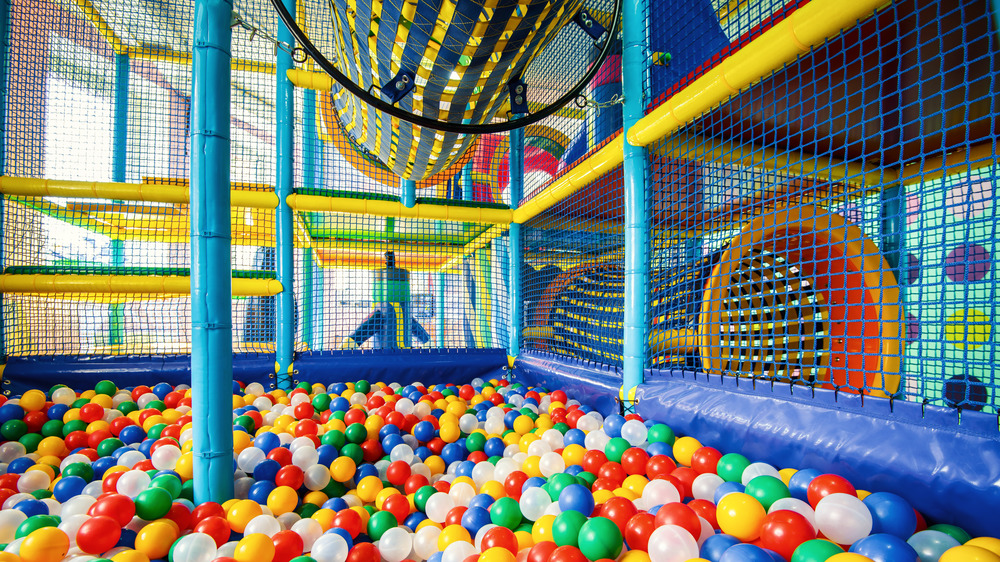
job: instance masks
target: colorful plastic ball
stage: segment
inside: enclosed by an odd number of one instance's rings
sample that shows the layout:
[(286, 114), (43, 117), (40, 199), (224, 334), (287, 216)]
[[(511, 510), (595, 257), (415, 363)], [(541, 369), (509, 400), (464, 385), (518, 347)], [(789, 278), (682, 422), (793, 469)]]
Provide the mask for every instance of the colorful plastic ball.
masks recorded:
[(972, 538), (970, 534), (963, 529), (957, 526), (948, 524), (938, 523), (928, 527), (928, 530), (935, 530), (943, 532), (950, 535), (964, 545), (966, 543)]
[(516, 557), (512, 552), (503, 548), (495, 547), (485, 550), (478, 558), (478, 562), (516, 562)]
[(849, 545), (869, 535), (872, 529), (872, 515), (863, 502), (854, 495), (842, 493), (834, 493), (821, 498), (816, 506), (816, 524), (819, 531), (826, 537), (839, 544)]
[(962, 545), (952, 548), (944, 552), (940, 557), (938, 562), (1000, 562), (1000, 556), (984, 548), (970, 545)]
[[(593, 517), (586, 521), (581, 528), (578, 537), (578, 547), (589, 560), (608, 559), (616, 559), (623, 547), (623, 536), (617, 525), (609, 519), (602, 517)], [(627, 429), (628, 421), (625, 426)]]
[(872, 514), (873, 524), (872, 530), (873, 534), (884, 533), (896, 536), (905, 540), (914, 534), (917, 524), (916, 515), (913, 509), (907, 501), (898, 495), (886, 492), (875, 492), (864, 498), (863, 502)]
[(201, 533), (209, 536), (215, 541), (216, 547), (220, 547), (228, 541), (231, 533), (231, 529), (227, 520), (220, 516), (211, 515), (204, 518), (196, 523), (193, 529), (195, 533)]
[(741, 483), (744, 470), (752, 463), (743, 455), (736, 453), (729, 453), (721, 457), (718, 462), (716, 471), (718, 475), (728, 482), (734, 482)]
[(754, 498), (744, 493), (731, 493), (722, 498), (717, 505), (717, 520), (720, 528), (724, 533), (732, 535), (745, 542), (749, 542), (758, 538), (766, 513), (762, 505)]
[(739, 539), (730, 535), (722, 534), (718, 534), (707, 537), (701, 546), (699, 552), (700, 557), (713, 562), (719, 562), (725, 552), (731, 547), (741, 543)]
[(70, 541), (65, 532), (55, 527), (43, 527), (32, 532), (21, 542), (19, 556), (23, 562), (58, 562), (66, 556), (70, 546)]
[(96, 516), (88, 518), (78, 529), (75, 540), (77, 545), (83, 552), (91, 554), (98, 554), (109, 550), (116, 545), (121, 535), (122, 528), (118, 521), (108, 516)]
[(857, 495), (855, 488), (844, 478), (838, 475), (832, 474), (821, 474), (813, 479), (808, 486), (807, 490), (808, 502), (815, 508), (820, 501), (827, 496), (833, 494)]
[(387, 511), (378, 511), (369, 518), (367, 526), (367, 534), (374, 540), (380, 540), (385, 533), (390, 530), (397, 527), (398, 523), (395, 515)]
[(464, 542), (472, 544), (472, 538), (469, 532), (460, 525), (448, 525), (442, 529), (437, 541), (437, 547), (442, 552), (455, 542)]
[(579, 535), (581, 529), (588, 519), (586, 515), (577, 510), (567, 510), (556, 516), (552, 523), (551, 531), (553, 540), (557, 546), (571, 545), (572, 546), (578, 546)]
[(571, 484), (562, 489), (558, 496), (558, 501), (560, 509), (564, 512), (569, 511), (576, 511), (588, 518), (593, 512), (595, 505), (594, 497), (590, 490), (579, 484)]
[(775, 562), (774, 558), (762, 548), (753, 544), (737, 544), (726, 550), (719, 559), (719, 562)]
[(239, 500), (234, 503), (227, 513), (226, 517), (233, 531), (238, 533), (242, 533), (249, 521), (263, 513), (260, 505), (250, 500)]
[(134, 500), (136, 515), (144, 520), (151, 521), (161, 518), (168, 512), (172, 504), (173, 498), (168, 490), (157, 487), (150, 487), (138, 493)]
[(498, 526), (492, 528), (484, 533), (481, 543), (481, 549), (484, 553), (490, 549), (499, 548), (504, 549), (512, 554), (516, 554), (519, 550), (517, 537), (513, 531), (504, 527)]
[(976, 546), (990, 551), (1000, 556), (1000, 538), (990, 537), (977, 537), (969, 540), (963, 545), (970, 546)]
[(772, 504), (779, 499), (792, 497), (787, 487), (779, 478), (768, 475), (762, 475), (754, 478), (746, 484), (745, 493), (757, 499), (763, 506), (765, 510), (769, 510)]
[(699, 556), (699, 548), (696, 539), (684, 528), (672, 525), (665, 525), (655, 529), (649, 537), (647, 552), (651, 562), (683, 562)]
[(489, 510), (491, 523), (512, 530), (519, 526), (522, 520), (522, 515), (518, 501), (508, 497), (504, 497), (495, 501)]
[(162, 521), (154, 521), (140, 529), (136, 535), (135, 546), (135, 550), (143, 553), (151, 559), (164, 558), (169, 551), (170, 547), (178, 537), (177, 529), (169, 523)]
[(880, 562), (911, 562), (918, 559), (917, 552), (901, 538), (888, 534), (881, 533), (870, 535), (856, 542), (850, 547), (849, 552), (859, 554)]
[(128, 524), (135, 514), (135, 506), (133, 502), (129, 497), (119, 494), (109, 494), (98, 498), (89, 511), (89, 514), (93, 516), (100, 515), (107, 515), (117, 520), (122, 527)]
[(249, 534), (238, 541), (233, 558), (239, 562), (257, 562), (263, 560), (269, 561), (273, 559), (275, 552), (275, 547), (270, 537), (266, 535), (258, 533)]
[(811, 522), (803, 515), (794, 511), (778, 510), (770, 513), (765, 517), (760, 532), (761, 546), (775, 551), (787, 560), (790, 560), (795, 550), (800, 544), (816, 538), (816, 532)]
[(672, 502), (660, 506), (655, 515), (655, 520), (657, 527), (664, 525), (672, 525), (679, 526), (687, 530), (694, 538), (699, 538), (701, 530), (701, 524), (698, 516), (688, 505), (678, 502)]
[(171, 562), (210, 562), (216, 558), (217, 551), (217, 547), (214, 539), (206, 534), (195, 532), (180, 538), (172, 547), (169, 554)]
[(941, 531), (929, 530), (925, 530), (916, 533), (910, 537), (906, 541), (917, 553), (921, 561), (937, 561), (945, 551), (960, 545), (960, 543), (953, 537)]
[(824, 562), (829, 558), (837, 554), (845, 552), (843, 548), (836, 544), (827, 540), (819, 539), (814, 539), (803, 543), (796, 548), (790, 562)]

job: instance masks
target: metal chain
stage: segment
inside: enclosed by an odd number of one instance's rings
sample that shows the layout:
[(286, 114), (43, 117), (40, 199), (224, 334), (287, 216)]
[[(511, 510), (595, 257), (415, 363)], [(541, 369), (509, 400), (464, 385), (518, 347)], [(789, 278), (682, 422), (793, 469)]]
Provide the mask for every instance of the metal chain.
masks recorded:
[(252, 41), (259, 36), (268, 42), (272, 43), (276, 54), (279, 49), (290, 55), (295, 63), (303, 63), (307, 60), (308, 56), (304, 49), (295, 47), (272, 36), (262, 29), (244, 19), (238, 12), (234, 11), (231, 14), (231, 28), (239, 27), (250, 32), (249, 42)]
[(612, 98), (605, 102), (597, 102), (585, 95), (582, 94), (576, 98), (576, 105), (581, 108), (587, 108), (602, 109), (612, 107), (623, 103), (624, 97), (620, 94), (615, 94)]

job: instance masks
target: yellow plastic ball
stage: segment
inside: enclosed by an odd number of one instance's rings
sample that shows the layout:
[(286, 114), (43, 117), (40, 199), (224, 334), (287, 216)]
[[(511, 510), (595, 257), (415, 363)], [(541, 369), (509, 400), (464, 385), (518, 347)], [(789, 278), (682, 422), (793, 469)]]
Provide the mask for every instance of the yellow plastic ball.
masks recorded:
[(91, 433), (98, 431), (105, 430), (109, 430), (110, 424), (103, 420), (97, 420), (87, 425), (86, 432)]
[(386, 499), (394, 495), (401, 494), (400, 490), (390, 487), (385, 488), (379, 492), (374, 501), (375, 507), (380, 510), (381, 510), (384, 503)]
[(269, 561), (273, 559), (275, 552), (275, 547), (270, 537), (261, 533), (254, 533), (244, 537), (238, 542), (234, 553), (233, 558), (239, 562), (254, 562)]
[(461, 431), (457, 424), (447, 424), (440, 427), (440, 438), (446, 443), (455, 443), (461, 436)]
[(644, 489), (648, 482), (646, 478), (640, 475), (630, 475), (625, 478), (622, 484), (621, 488), (630, 492), (640, 497)]
[(687, 436), (676, 438), (673, 448), (674, 457), (678, 464), (689, 467), (691, 467), (692, 457), (695, 452), (703, 446), (697, 439)]
[[(226, 517), (233, 531), (241, 534), (250, 520), (257, 516), (261, 515), (263, 511), (258, 503), (251, 500), (239, 500), (233, 504), (227, 513)], [(158, 558), (161, 556), (151, 556), (151, 558)]]
[(503, 484), (498, 481), (490, 480), (481, 485), (479, 492), (490, 496), (495, 500), (507, 496), (506, 491), (504, 488)]
[(332, 478), (336, 481), (342, 483), (349, 481), (354, 475), (356, 471), (356, 464), (350, 457), (342, 456), (334, 460), (330, 468)]
[(448, 546), (456, 542), (461, 541), (472, 543), (472, 538), (470, 535), (469, 531), (460, 525), (449, 525), (442, 530), (438, 538), (438, 549), (443, 552)]
[(366, 503), (372, 503), (383, 488), (382, 482), (378, 476), (371, 475), (363, 478), (358, 482), (357, 489), (358, 497)]
[(779, 470), (779, 476), (783, 483), (787, 486), (791, 477), (799, 470), (792, 468), (786, 468)]
[(99, 394), (90, 399), (91, 403), (97, 404), (107, 409), (111, 409), (114, 405), (112, 396), (107, 395), (103, 394)]
[(514, 533), (517, 540), (518, 548), (519, 553), (522, 549), (531, 548), (535, 544), (532, 536), (530, 532), (521, 530), (523, 531), (517, 531)]
[(478, 558), (478, 562), (515, 562), (516, 558), (515, 555), (505, 548), (499, 547), (492, 547), (483, 552)]
[(50, 436), (42, 439), (39, 443), (36, 451), (39, 455), (44, 456), (64, 457), (68, 451), (66, 449), (65, 444), (63, 439), (55, 436)]
[(602, 504), (612, 497), (616, 497), (613, 491), (606, 489), (602, 489), (593, 492), (593, 495), (596, 505)]
[(0, 562), (21, 562), (21, 558), (19, 556), (9, 552), (0, 552)]
[(55, 477), (55, 471), (52, 466), (45, 464), (35, 464), (27, 469), (26, 472), (31, 471), (36, 471), (45, 473), (48, 476), (50, 484)]
[[(619, 558), (620, 562), (650, 562), (650, 559), (648, 555), (645, 551), (637, 550), (632, 550), (625, 553), (623, 557)], [(700, 562), (704, 559), (696, 559), (688, 562)]]
[[(529, 446), (534, 442), (540, 439), (539, 435), (532, 433), (527, 433), (519, 438), (517, 442), (521, 452), (527, 452)], [(508, 435), (516, 435), (515, 431)]]
[(543, 476), (540, 469), (540, 457), (535, 455), (529, 456), (523, 461), (521, 470), (529, 477), (539, 477)]
[(545, 541), (553, 541), (552, 526), (556, 516), (554, 515), (549, 514), (541, 516), (533, 525), (531, 532), (532, 539), (535, 544)]
[(367, 431), (367, 435), (368, 439), (377, 439), (379, 434), (380, 429), (384, 426), (384, 421), (382, 417), (377, 415), (371, 415), (365, 420), (364, 425)]
[(976, 546), (990, 551), (1000, 556), (1000, 539), (992, 537), (977, 537), (970, 540), (963, 544), (966, 546)]
[(44, 406), (46, 401), (46, 394), (40, 390), (32, 389), (25, 392), (21, 397), (19, 404), (22, 408), (28, 412), (41, 410)]
[(516, 432), (511, 431), (504, 436), (502, 438), (506, 447), (513, 444), (519, 444), (520, 437)]
[(756, 498), (744, 493), (731, 493), (722, 498), (718, 503), (716, 512), (719, 528), (725, 533), (733, 536), (744, 542), (750, 542), (759, 537), (761, 526), (766, 515), (766, 511)]
[[(67, 410), (62, 419), (63, 423), (68, 423), (71, 421), (75, 421), (80, 419), (80, 412), (79, 408), (72, 408)], [(137, 421), (137, 415), (135, 420), (134, 418), (133, 421)], [(131, 418), (131, 414), (129, 417)]]
[(450, 485), (453, 487), (460, 483), (464, 483), (472, 486), (474, 490), (476, 488), (476, 484), (472, 478), (465, 476), (459, 476), (453, 479)]
[(111, 557), (111, 562), (149, 562), (149, 557), (137, 550), (125, 550)]
[(194, 470), (193, 453), (189, 451), (185, 451), (178, 459), (174, 469), (181, 479), (185, 481), (192, 479)]
[(856, 494), (859, 499), (863, 500), (870, 495), (871, 495), (871, 492), (866, 490), (858, 489), (857, 491), (856, 489)]
[(149, 557), (139, 551), (133, 550), (126, 550), (115, 555), (111, 558), (112, 562), (150, 562)]
[(23, 562), (58, 562), (66, 556), (70, 546), (70, 540), (66, 533), (56, 527), (43, 527), (31, 532), (21, 543), (19, 555)]
[(520, 435), (524, 435), (530, 432), (534, 429), (534, 421), (526, 415), (521, 415), (516, 418), (513, 423), (511, 429)]
[(429, 519), (424, 519), (426, 520), (421, 521), (414, 530), (415, 532), (420, 530), (423, 528), (431, 526), (441, 529), (443, 528), (441, 524), (435, 522)]
[(859, 554), (847, 552), (838, 553), (826, 559), (829, 562), (874, 562), (869, 558)]
[(944, 552), (939, 559), (939, 562), (1000, 562), (1000, 555), (980, 546), (971, 545), (965, 544), (951, 548)]
[(619, 488), (614, 491), (615, 496), (624, 498), (634, 502), (640, 496), (631, 491), (623, 488)]
[(465, 414), (468, 408), (466, 402), (459, 400), (450, 403), (446, 411), (449, 414), (456, 417), (460, 417)]
[(232, 409), (238, 409), (244, 407), (245, 405), (243, 398), (237, 395), (232, 395), (232, 401), (231, 399)]
[(234, 452), (238, 454), (248, 447), (252, 445), (253, 439), (249, 434), (243, 431), (233, 431), (233, 436)]
[(584, 456), (587, 450), (583, 446), (576, 444), (570, 444), (563, 449), (562, 456), (566, 466), (581, 465)]
[(166, 557), (172, 544), (179, 537), (175, 526), (172, 526), (163, 520), (157, 520), (145, 526), (139, 530), (135, 540), (135, 550), (139, 551), (151, 559), (164, 558)]
[(333, 521), (336, 516), (336, 511), (327, 508), (318, 510), (310, 517), (319, 523), (324, 532), (333, 527)]
[(443, 459), (440, 456), (432, 455), (425, 459), (424, 463), (430, 471), (432, 475), (443, 474), (447, 468)]
[[(278, 486), (268, 494), (266, 502), (267, 507), (273, 512), (274, 516), (277, 516), (294, 511), (298, 504), (298, 495), (296, 491), (288, 486)], [(247, 523), (243, 523), (244, 528)]]
[(303, 498), (303, 504), (311, 504), (317, 506), (323, 505), (329, 498), (326, 494), (321, 491), (312, 491), (306, 494)]

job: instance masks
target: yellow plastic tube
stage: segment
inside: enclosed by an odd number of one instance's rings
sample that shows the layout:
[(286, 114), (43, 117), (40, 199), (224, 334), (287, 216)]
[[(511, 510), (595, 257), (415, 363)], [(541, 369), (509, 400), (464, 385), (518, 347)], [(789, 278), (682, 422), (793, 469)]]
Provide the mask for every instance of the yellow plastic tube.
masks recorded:
[[(84, 198), (97, 198), (182, 204), (189, 203), (189, 189), (187, 185), (176, 185), (114, 182), (91, 182), (0, 176), (0, 193), (16, 196)], [(231, 190), (231, 202), (232, 206), (271, 209), (277, 207), (277, 198), (272, 192), (258, 191)]]
[(472, 222), (508, 225), (511, 221), (512, 211), (507, 209), (425, 204), (416, 204), (412, 207), (404, 207), (401, 203), (393, 201), (370, 200), (345, 197), (330, 197), (296, 194), (291, 194), (286, 200), (292, 209), (301, 211), (336, 212), (375, 216)]
[[(190, 294), (190, 276), (138, 276), (116, 275), (31, 275), (5, 274), (0, 276), (0, 290), (4, 293), (41, 294), (64, 293), (92, 293), (111, 294), (122, 293), (145, 294)], [(232, 279), (232, 295), (237, 296), (271, 296), (282, 292), (282, 283), (272, 279), (239, 279)]]
[(440, 270), (445, 270), (460, 269), (461, 264), (464, 257), (478, 250), (483, 248), (492, 241), (503, 234), (510, 226), (497, 224), (481, 234), (464, 246), (461, 253), (456, 255), (441, 266)]
[(869, 16), (879, 7), (886, 4), (886, 0), (814, 0), (800, 8), (673, 96), (629, 129), (627, 135), (628, 141), (635, 146), (646, 146), (663, 137), (669, 135), (737, 93), (831, 38), (854, 26), (858, 20)]

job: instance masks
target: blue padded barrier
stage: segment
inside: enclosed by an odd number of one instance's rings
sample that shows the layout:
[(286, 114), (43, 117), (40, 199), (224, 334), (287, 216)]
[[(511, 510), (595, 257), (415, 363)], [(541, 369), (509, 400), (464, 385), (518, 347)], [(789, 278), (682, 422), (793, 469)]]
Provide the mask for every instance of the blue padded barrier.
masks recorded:
[[(476, 378), (498, 378), (502, 376), (507, 362), (506, 350), (500, 349), (476, 350), (382, 350), (376, 355), (369, 351), (306, 352), (295, 358), (296, 380), (325, 383), (365, 379), (374, 382), (464, 383)], [(93, 388), (97, 382), (107, 379), (124, 388), (166, 382), (172, 385), (191, 383), (190, 354), (155, 356), (54, 356), (10, 357), (2, 374), (9, 383), (3, 388), (14, 396), (32, 388), (47, 390), (56, 383), (66, 384), (78, 391)], [(269, 386), (274, 372), (274, 355), (258, 354), (233, 354), (233, 379), (245, 383), (258, 382)]]
[(520, 354), (514, 364), (515, 381), (525, 384), (544, 387), (550, 390), (563, 390), (569, 397), (593, 408), (605, 416), (619, 412), (618, 396), (622, 383), (622, 374), (619, 368), (543, 352), (526, 350)]
[(931, 522), (945, 522), (961, 526), (975, 536), (996, 534), (996, 510), (1000, 503), (1000, 434), (997, 417), (976, 412), (954, 410), (912, 402), (896, 401), (766, 381), (714, 376), (689, 371), (647, 371), (646, 384), (638, 386), (636, 411), (645, 418), (667, 423), (680, 435), (689, 435), (725, 453), (737, 452), (754, 461), (768, 462), (778, 467), (811, 468), (841, 475), (863, 490), (894, 492), (904, 497)]

